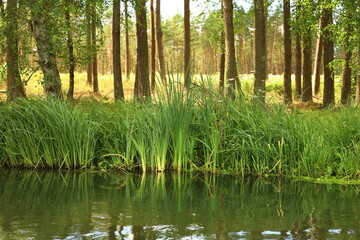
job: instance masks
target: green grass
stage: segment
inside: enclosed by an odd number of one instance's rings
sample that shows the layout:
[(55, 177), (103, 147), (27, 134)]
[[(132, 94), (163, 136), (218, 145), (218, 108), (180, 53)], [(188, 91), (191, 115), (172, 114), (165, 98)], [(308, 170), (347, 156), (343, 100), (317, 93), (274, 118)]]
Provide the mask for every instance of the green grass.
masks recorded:
[(247, 102), (238, 97), (236, 101), (230, 101), (212, 90), (211, 83), (208, 79), (202, 79), (199, 84), (188, 91), (183, 90), (175, 81), (156, 96), (153, 102), (102, 103), (84, 100), (74, 106), (62, 100), (43, 99), (29, 100), (21, 100), (0, 106), (0, 165), (13, 167), (67, 169), (87, 169), (93, 167), (106, 170), (113, 169), (140, 170), (144, 172), (161, 172), (169, 170), (182, 171), (203, 171), (217, 173), (221, 172), (226, 173), (265, 175), (272, 174), (321, 178), (338, 178), (355, 179), (359, 178), (360, 168), (360, 110), (355, 107), (340, 108), (317, 111), (290, 110), (283, 105), (271, 104), (264, 106)]

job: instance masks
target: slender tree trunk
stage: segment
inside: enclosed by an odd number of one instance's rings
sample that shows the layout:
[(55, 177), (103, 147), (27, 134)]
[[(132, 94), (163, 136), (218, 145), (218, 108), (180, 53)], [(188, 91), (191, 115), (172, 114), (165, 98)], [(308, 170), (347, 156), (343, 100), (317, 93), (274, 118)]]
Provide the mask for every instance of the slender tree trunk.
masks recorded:
[(312, 101), (312, 39), (311, 34), (310, 32), (306, 32), (303, 37), (303, 87), (302, 102), (307, 102)]
[(147, 31), (146, 10), (146, 0), (137, 0), (135, 5), (136, 17), (136, 24), (137, 46), (137, 54), (136, 75), (134, 93), (135, 97), (140, 98), (150, 98), (151, 94), (150, 92), (149, 73), (148, 47)]
[[(321, 66), (322, 59), (323, 41), (323, 35), (320, 33), (319, 33), (317, 41), (316, 52), (315, 57), (314, 76), (314, 93), (315, 95), (319, 94), (320, 90), (320, 84)], [(321, 20), (320, 22), (320, 27), (321, 25)]]
[[(94, 93), (98, 93), (99, 92), (98, 79), (98, 70), (97, 51), (97, 45), (96, 26), (96, 17), (97, 19), (96, 13), (96, 9), (94, 5), (92, 7), (92, 20), (91, 25), (92, 39), (92, 43), (94, 48), (93, 57), (93, 64), (92, 68), (93, 72), (93, 91)], [(96, 2), (92, 3), (95, 4), (95, 3)]]
[(126, 79), (129, 80), (130, 78), (130, 74), (131, 70), (130, 65), (130, 47), (129, 36), (129, 32), (128, 27), (129, 29), (128, 16), (128, 0), (125, 0), (124, 4), (125, 6), (125, 10), (124, 8), (125, 14), (125, 39), (126, 47), (125, 45), (126, 61)]
[[(356, 90), (355, 101), (358, 105), (360, 102), (360, 73), (358, 70), (356, 78)], [(357, 64), (360, 69), (360, 43), (358, 46), (358, 60)]]
[(284, 0), (283, 4), (284, 18), (284, 82), (285, 102), (288, 104), (292, 103), (292, 92), (291, 83), (292, 63), (292, 51), (291, 30), (290, 25), (291, 15), (291, 11), (290, 0)]
[[(226, 58), (225, 53), (226, 55), (225, 42), (225, 37), (224, 28), (222, 28), (221, 35), (221, 44), (220, 49), (221, 53), (220, 58), (220, 77), (219, 82), (220, 80), (219, 86), (219, 90), (222, 96), (224, 94), (225, 80), (225, 62)], [(224, 7), (223, 2), (222, 0), (221, 7), (221, 16), (224, 22)]]
[(221, 33), (221, 47), (220, 52), (221, 50), (220, 61), (220, 82), (219, 89), (222, 96), (224, 94), (225, 80), (225, 62), (226, 58), (225, 53), (225, 36), (223, 30)]
[(39, 61), (38, 61), (44, 75), (44, 79), (43, 83), (45, 92), (47, 96), (51, 97), (62, 98), (61, 82), (60, 75), (57, 67), (56, 54), (55, 46), (53, 44), (51, 29), (55, 27), (50, 19), (50, 8), (52, 5), (49, 1), (45, 0), (33, 2), (37, 5), (32, 13), (32, 24), (38, 52), (39, 56)]
[[(88, 50), (92, 50), (92, 43), (91, 24), (91, 11), (90, 0), (86, 0), (86, 40), (87, 48)], [(87, 84), (90, 86), (92, 86), (93, 82), (93, 72), (92, 67), (93, 69), (93, 62), (92, 64), (93, 58), (91, 53), (91, 60), (87, 65)]]
[(124, 94), (122, 82), (121, 65), (120, 43), (120, 0), (113, 0), (113, 22), (112, 28), (113, 50), (113, 62), (114, 84), (114, 97), (115, 101), (124, 100)]
[(239, 69), (239, 74), (244, 73), (244, 69), (243, 56), (244, 55), (243, 52), (244, 52), (243, 49), (243, 38), (242, 34), (240, 34), (238, 35), (239, 39), (239, 47), (238, 51), (239, 57), (238, 55), (239, 59), (238, 63)]
[(184, 45), (185, 43), (184, 50), (184, 84), (187, 89), (190, 85), (191, 72), (191, 64), (190, 60), (191, 56), (191, 46), (190, 27), (190, 0), (184, 0)]
[(156, 0), (156, 31), (157, 45), (159, 62), (160, 70), (160, 74), (162, 82), (166, 85), (167, 83), (166, 74), (165, 61), (164, 54), (163, 37), (163, 33), (161, 23), (161, 5), (160, 0)]
[(334, 78), (334, 70), (330, 67), (330, 63), (334, 60), (334, 42), (331, 38), (331, 30), (329, 30), (328, 26), (333, 24), (332, 9), (330, 8), (324, 8), (323, 13), (322, 28), (324, 36), (324, 41), (323, 45), (324, 49), (323, 55), (324, 77), (324, 91), (323, 106), (326, 107), (334, 103), (335, 101)]
[(342, 80), (341, 100), (342, 105), (343, 104), (347, 104), (350, 103), (351, 99), (351, 86), (352, 70), (350, 64), (351, 59), (352, 55), (352, 51), (350, 50), (346, 50), (345, 63), (343, 71)]
[(223, 0), (223, 9), (225, 29), (225, 39), (226, 57), (225, 55), (226, 63), (226, 71), (227, 91), (227, 95), (233, 99), (235, 98), (235, 84), (237, 80), (238, 76), (236, 66), (235, 42), (234, 36), (233, 13), (233, 4), (232, 0)]
[(70, 1), (67, 1), (68, 6), (66, 8), (65, 13), (65, 17), (67, 29), (67, 34), (68, 40), (67, 38), (68, 51), (69, 71), (69, 88), (67, 94), (68, 99), (73, 99), (74, 95), (74, 85), (75, 81), (74, 80), (75, 76), (74, 71), (75, 73), (75, 59), (74, 52), (73, 39), (73, 35), (71, 27), (71, 21), (69, 7)]
[(266, 31), (265, 4), (264, 0), (254, 0), (255, 6), (254, 4), (255, 12), (255, 73), (254, 94), (256, 99), (265, 104), (265, 95), (266, 89), (265, 82), (267, 78), (267, 70), (266, 37)]
[[(296, 41), (295, 45), (296, 59), (295, 66), (296, 64), (295, 75), (295, 96), (298, 101), (301, 98), (302, 94), (302, 52), (301, 35), (300, 31), (296, 31)], [(296, 20), (297, 24), (300, 24), (300, 22), (301, 6), (297, 1), (296, 6)]]
[(154, 91), (155, 89), (156, 82), (155, 78), (156, 60), (156, 49), (155, 30), (155, 21), (154, 4), (154, 0), (150, 0), (150, 5), (151, 23), (150, 21), (151, 29), (151, 72), (150, 76), (151, 86), (151, 90)]
[(6, 19), (7, 27), (6, 31), (7, 47), (6, 64), (7, 62), (7, 101), (11, 101), (19, 97), (26, 97), (25, 89), (23, 84), (21, 80), (19, 69), (19, 62), (18, 45), (19, 37), (17, 33), (18, 28), (17, 15), (18, 9), (17, 4), (18, 4), (17, 0), (8, 0), (7, 2), (6, 15)]

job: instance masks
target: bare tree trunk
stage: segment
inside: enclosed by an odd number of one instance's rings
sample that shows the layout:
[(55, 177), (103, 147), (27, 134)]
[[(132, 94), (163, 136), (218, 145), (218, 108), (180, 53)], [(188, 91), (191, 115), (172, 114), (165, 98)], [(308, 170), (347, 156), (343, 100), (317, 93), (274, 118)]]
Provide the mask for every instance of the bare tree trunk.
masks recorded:
[(113, 62), (114, 84), (114, 97), (115, 101), (124, 100), (124, 94), (122, 82), (121, 65), (120, 41), (120, 0), (113, 0), (113, 22), (112, 28), (113, 50)]
[(243, 52), (243, 38), (242, 34), (239, 34), (238, 37), (239, 37), (238, 44), (239, 42), (239, 47), (238, 51), (239, 57), (238, 55), (239, 59), (238, 63), (239, 69), (239, 73), (244, 73), (244, 69), (243, 56), (244, 55)]
[(130, 74), (131, 70), (130, 65), (130, 47), (129, 36), (129, 32), (128, 27), (129, 29), (128, 16), (128, 0), (126, 0), (124, 1), (125, 7), (124, 12), (125, 10), (125, 36), (126, 50), (125, 48), (126, 56), (126, 77), (128, 81), (130, 78)]
[(292, 91), (291, 84), (292, 62), (292, 51), (291, 30), (290, 25), (291, 15), (290, 0), (284, 0), (283, 4), (284, 18), (284, 66), (285, 64), (284, 71), (284, 81), (285, 103), (289, 104), (292, 103)]
[(222, 30), (221, 37), (221, 45), (220, 66), (220, 79), (219, 89), (222, 96), (224, 94), (225, 80), (225, 62), (226, 58), (225, 53), (225, 38), (224, 33)]
[(254, 0), (255, 6), (254, 4), (255, 12), (255, 73), (254, 92), (255, 98), (261, 102), (265, 104), (265, 95), (266, 89), (265, 82), (267, 78), (267, 65), (266, 42), (266, 31), (265, 4), (264, 0)]
[[(357, 71), (356, 82), (356, 90), (355, 101), (358, 105), (360, 102), (360, 71)], [(358, 46), (358, 60), (357, 64), (360, 69), (360, 43)]]
[(137, 0), (135, 5), (136, 17), (136, 24), (137, 46), (137, 54), (136, 75), (134, 93), (135, 97), (140, 98), (150, 98), (151, 96), (149, 78), (149, 66), (148, 53), (147, 32), (146, 9), (146, 0)]
[(36, 11), (32, 12), (32, 24), (38, 52), (39, 56), (39, 64), (41, 68), (44, 75), (44, 89), (47, 96), (51, 97), (62, 98), (61, 81), (59, 72), (57, 66), (56, 55), (56, 51), (51, 38), (53, 34), (49, 32), (52, 26), (51, 27), (50, 17), (49, 17), (52, 4), (46, 0), (33, 2), (37, 4)]
[(233, 14), (233, 4), (232, 0), (223, 0), (223, 11), (225, 24), (225, 28), (226, 58), (226, 71), (227, 91), (227, 95), (233, 99), (235, 98), (235, 84), (237, 80), (238, 76), (236, 66), (235, 43), (234, 35)]
[[(302, 52), (301, 35), (299, 31), (297, 31), (296, 34), (296, 60), (295, 80), (295, 96), (298, 101), (301, 98), (302, 94)], [(301, 24), (299, 23), (300, 21), (301, 5), (298, 3), (296, 5), (296, 20), (297, 24)]]
[[(322, 59), (323, 41), (323, 36), (320, 32), (317, 40), (317, 44), (315, 57), (314, 76), (314, 93), (315, 95), (319, 94), (320, 90), (320, 84), (321, 66)], [(321, 20), (320, 22), (320, 27), (321, 25)]]
[(18, 45), (19, 37), (17, 33), (18, 29), (17, 15), (18, 13), (17, 0), (7, 0), (6, 16), (6, 20), (7, 26), (6, 30), (7, 48), (6, 62), (7, 66), (7, 101), (11, 101), (19, 97), (26, 97), (25, 89), (23, 84), (21, 80), (19, 69), (19, 62)]
[(155, 90), (156, 80), (155, 81), (156, 57), (156, 49), (155, 30), (155, 21), (154, 4), (154, 0), (150, 0), (150, 10), (151, 20), (150, 24), (151, 26), (151, 69), (150, 73), (151, 89), (153, 91)]
[(303, 37), (303, 87), (302, 102), (307, 102), (312, 101), (312, 39), (311, 34), (310, 32), (306, 32)]
[[(219, 90), (222, 96), (224, 94), (225, 80), (225, 62), (226, 58), (225, 53), (226, 49), (225, 48), (225, 39), (224, 28), (222, 28), (221, 35), (221, 44), (220, 49), (221, 53), (220, 58), (220, 77), (219, 82), (220, 80), (219, 86)], [(222, 0), (221, 7), (221, 16), (224, 21), (224, 7), (223, 2)]]
[[(91, 49), (92, 51), (92, 43), (91, 24), (91, 11), (90, 0), (86, 0), (86, 39), (87, 49), (89, 50)], [(92, 67), (93, 69), (93, 65), (92, 61), (93, 59), (91, 56), (91, 60), (87, 65), (87, 84), (90, 86), (92, 86), (93, 82), (93, 78), (92, 76), (93, 72)]]
[(161, 23), (161, 15), (160, 0), (156, 0), (156, 31), (157, 45), (159, 62), (160, 70), (161, 81), (166, 85), (167, 83), (166, 75), (165, 60), (164, 56), (163, 37), (163, 33)]
[(69, 9), (70, 1), (68, 0), (65, 12), (65, 17), (67, 30), (67, 34), (68, 40), (67, 38), (68, 51), (69, 71), (69, 86), (67, 94), (68, 99), (73, 99), (74, 95), (74, 89), (75, 79), (74, 81), (75, 76), (74, 71), (75, 73), (75, 58), (74, 54), (73, 37), (71, 26), (70, 10)]
[(190, 60), (191, 56), (191, 46), (190, 27), (190, 0), (184, 0), (184, 42), (185, 46), (184, 51), (184, 84), (187, 89), (190, 85), (191, 72), (191, 64)]
[(344, 69), (343, 70), (342, 82), (341, 99), (341, 103), (343, 104), (347, 104), (351, 102), (351, 86), (352, 70), (350, 66), (351, 56), (352, 58), (352, 52), (351, 50), (347, 50), (346, 52)]
[[(97, 18), (96, 14), (96, 10), (95, 6), (92, 6), (92, 23), (91, 21), (92, 43), (94, 48), (93, 57), (93, 64), (92, 68), (93, 72), (93, 91), (94, 93), (98, 93), (99, 92), (98, 79), (98, 70), (97, 51), (97, 45), (96, 26), (96, 18)], [(96, 2), (92, 3), (95, 4), (95, 3)]]
[(324, 91), (323, 106), (326, 107), (334, 103), (335, 102), (334, 83), (334, 70), (330, 67), (330, 63), (334, 60), (334, 42), (331, 38), (331, 32), (328, 27), (328, 26), (333, 24), (332, 10), (330, 6), (330, 8), (324, 8), (323, 13), (322, 28), (324, 35), (324, 44), (323, 42), (324, 50), (323, 54), (324, 76)]

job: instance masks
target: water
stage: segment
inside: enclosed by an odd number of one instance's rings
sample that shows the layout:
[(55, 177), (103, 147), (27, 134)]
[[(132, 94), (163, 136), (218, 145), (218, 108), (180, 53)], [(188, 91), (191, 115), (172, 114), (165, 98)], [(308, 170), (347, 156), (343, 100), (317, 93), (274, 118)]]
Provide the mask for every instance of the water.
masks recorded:
[(264, 179), (232, 177), (220, 177), (201, 175), (138, 175), (54, 172), (36, 172), (0, 170), (0, 239), (159, 239), (360, 239), (360, 206), (359, 186), (324, 185), (280, 179)]

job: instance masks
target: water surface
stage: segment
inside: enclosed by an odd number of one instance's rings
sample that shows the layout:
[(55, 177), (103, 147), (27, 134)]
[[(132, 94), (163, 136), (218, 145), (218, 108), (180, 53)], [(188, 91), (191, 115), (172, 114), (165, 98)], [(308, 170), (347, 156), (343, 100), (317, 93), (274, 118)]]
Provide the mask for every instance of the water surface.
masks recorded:
[(359, 186), (324, 185), (280, 179), (269, 179), (243, 178), (231, 176), (214, 176), (182, 174), (168, 175), (138, 175), (85, 173), (13, 171), (1, 169), (0, 174), (0, 239), (173, 239), (360, 239), (360, 206)]

